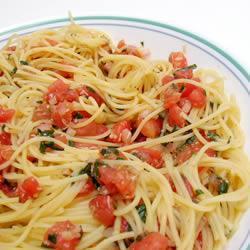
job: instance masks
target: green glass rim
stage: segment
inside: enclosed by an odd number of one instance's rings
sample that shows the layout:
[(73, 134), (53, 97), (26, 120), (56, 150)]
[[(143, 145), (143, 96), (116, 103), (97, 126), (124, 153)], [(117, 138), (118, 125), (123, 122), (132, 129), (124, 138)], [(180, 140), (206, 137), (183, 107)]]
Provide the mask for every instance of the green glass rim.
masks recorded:
[[(249, 81), (249, 74), (245, 68), (235, 59), (226, 52), (214, 44), (199, 36), (193, 33), (177, 27), (167, 24), (159, 22), (146, 19), (130, 17), (120, 16), (78, 16), (74, 17), (75, 22), (76, 21), (87, 20), (110, 20), (125, 21), (134, 22), (151, 25), (162, 28), (168, 29), (182, 34), (190, 37), (204, 44), (221, 55), (225, 58), (238, 69), (245, 78)], [(58, 18), (56, 19), (52, 19), (45, 21), (41, 21), (15, 27), (15, 28), (5, 30), (1, 32), (0, 31), (0, 36), (2, 36), (13, 33), (18, 32), (22, 30), (28, 29), (45, 25), (49, 25), (51, 24), (65, 22), (69, 20), (69, 18)]]

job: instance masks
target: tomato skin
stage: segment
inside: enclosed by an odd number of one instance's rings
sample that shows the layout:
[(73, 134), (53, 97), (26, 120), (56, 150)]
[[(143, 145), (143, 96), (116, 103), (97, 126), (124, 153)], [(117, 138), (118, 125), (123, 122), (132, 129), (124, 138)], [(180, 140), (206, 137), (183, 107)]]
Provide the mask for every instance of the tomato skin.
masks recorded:
[(172, 52), (169, 57), (169, 62), (173, 64), (174, 69), (177, 69), (187, 67), (188, 63), (187, 65), (187, 60), (183, 53), (184, 52)]
[[(77, 225), (75, 225), (71, 222), (67, 220), (67, 221), (58, 222), (48, 229), (44, 236), (43, 243), (46, 247), (51, 248), (58, 250), (76, 250), (76, 247), (80, 241), (81, 238), (83, 233), (82, 232), (81, 226)], [(50, 236), (52, 236), (54, 241), (54, 242), (50, 241)]]
[(152, 166), (158, 169), (162, 167), (164, 163), (164, 161), (162, 157), (162, 152), (158, 150), (150, 148), (147, 148), (141, 147), (132, 151), (132, 153), (135, 153), (141, 160), (145, 161)]
[(167, 84), (175, 79), (173, 76), (166, 75), (161, 79), (163, 80), (161, 80), (163, 85)]
[(38, 195), (41, 190), (41, 188), (37, 180), (33, 177), (28, 177), (28, 178), (24, 180), (22, 184), (18, 187), (18, 192), (19, 200), (22, 204), (23, 203), (29, 199), (37, 198)]
[(36, 121), (46, 119), (44, 120), (51, 119), (51, 117), (50, 106), (48, 104), (44, 103), (36, 107), (33, 114), (32, 121)]
[(56, 40), (47, 38), (45, 40), (52, 46), (56, 46), (58, 43)]
[(63, 81), (58, 79), (53, 84), (48, 87), (48, 91), (49, 92), (45, 93), (44, 98), (47, 102), (53, 105), (56, 104), (60, 102), (66, 101), (70, 102), (77, 101), (79, 96), (76, 90), (73, 90), (69, 88), (69, 85), (65, 84)]
[(165, 90), (164, 95), (164, 108), (167, 109), (171, 107), (175, 104), (179, 102), (181, 95), (182, 94), (178, 92), (178, 91), (171, 87), (169, 87), (169, 88)]
[(11, 142), (11, 134), (6, 132), (2, 132), (1, 134), (0, 132), (0, 144), (5, 145), (9, 145), (13, 144)]
[(113, 225), (115, 220), (114, 211), (113, 200), (111, 196), (107, 195), (97, 195), (95, 198), (90, 201), (89, 206), (93, 216), (95, 218), (107, 227), (111, 226)]
[(132, 129), (131, 122), (126, 120), (119, 122), (113, 125), (111, 133), (108, 140), (115, 143), (121, 143), (121, 142), (125, 143), (129, 143), (132, 135), (131, 131)]
[(92, 180), (90, 179), (92, 178), (88, 178), (87, 182), (85, 184), (80, 191), (77, 196), (80, 197), (84, 197), (88, 195), (94, 191), (95, 189), (95, 187)]
[(193, 107), (198, 108), (203, 108), (206, 104), (207, 99), (205, 93), (205, 91), (204, 90), (200, 88), (197, 88), (195, 89), (190, 93), (188, 97), (187, 97), (190, 102), (191, 102)]
[(149, 234), (140, 241), (138, 242), (133, 243), (129, 248), (129, 250), (168, 250), (169, 248), (169, 242), (168, 238), (157, 232), (154, 232)]
[(72, 120), (72, 107), (71, 103), (65, 101), (63, 102), (62, 102), (57, 105), (52, 106), (51, 110), (52, 112), (51, 116), (53, 121), (53, 124), (60, 128), (64, 128), (68, 127)]
[(4, 109), (0, 104), (0, 123), (5, 123), (11, 121), (11, 120), (15, 113), (15, 110), (13, 109)]
[(11, 146), (9, 145), (4, 145), (0, 144), (0, 164), (1, 164), (9, 160), (14, 152)]
[(181, 95), (181, 97), (188, 97), (192, 92), (194, 90), (198, 88), (200, 88), (192, 84), (186, 83), (185, 82), (184, 86), (184, 90)]
[(169, 183), (173, 192), (177, 192), (176, 188), (174, 184), (173, 180), (169, 174), (166, 174), (165, 176)]
[(123, 199), (130, 199), (134, 198), (136, 186), (136, 179), (134, 175), (128, 170), (125, 168), (114, 168), (106, 166), (101, 166), (99, 169), (100, 179), (99, 179), (101, 184), (105, 185), (105, 186), (111, 195), (117, 194), (121, 195)]
[(182, 110), (184, 113), (189, 114), (190, 110), (192, 109), (192, 105), (190, 101), (186, 98), (181, 98), (178, 104), (178, 105)]
[(175, 104), (176, 105), (171, 106), (171, 108), (169, 108), (168, 115), (168, 122), (171, 127), (175, 126), (175, 125), (181, 128), (185, 126), (186, 122), (184, 118), (183, 118), (181, 114), (182, 110), (179, 106)]
[(161, 132), (163, 122), (161, 118), (156, 118), (158, 119), (150, 119), (150, 120), (146, 122), (141, 131), (141, 133), (145, 136), (149, 138), (155, 138), (159, 136)]
[(104, 101), (102, 97), (97, 93), (96, 92), (95, 90), (87, 86), (83, 86), (82, 88), (78, 89), (78, 94), (80, 95), (84, 95), (88, 97), (92, 97), (94, 100), (95, 98), (95, 100), (99, 106), (103, 103), (104, 103)]
[(95, 136), (100, 135), (106, 132), (108, 129), (105, 125), (96, 123), (97, 122), (91, 122), (91, 123), (83, 127), (75, 129), (77, 137), (78, 136)]
[[(56, 70), (55, 72), (63, 77), (68, 79), (69, 78), (73, 78), (74, 74), (74, 73), (62, 70)], [(61, 64), (70, 66), (74, 66), (71, 64), (63, 61)]]

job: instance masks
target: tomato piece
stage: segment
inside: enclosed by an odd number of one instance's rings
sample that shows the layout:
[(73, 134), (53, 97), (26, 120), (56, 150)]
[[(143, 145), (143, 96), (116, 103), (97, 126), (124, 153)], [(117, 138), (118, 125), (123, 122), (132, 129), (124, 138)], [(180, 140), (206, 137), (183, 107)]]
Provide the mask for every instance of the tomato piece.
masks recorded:
[(165, 176), (167, 179), (170, 185), (173, 192), (177, 192), (176, 188), (174, 184), (173, 180), (169, 174), (166, 174)]
[(196, 197), (196, 195), (193, 188), (191, 184), (185, 176), (182, 176), (182, 178), (184, 182), (186, 188), (191, 198), (192, 199)]
[(120, 231), (121, 233), (126, 232), (129, 230), (129, 223), (127, 221), (124, 217), (121, 218), (121, 222)]
[(4, 109), (0, 104), (0, 123), (5, 123), (11, 121), (11, 120), (13, 117), (15, 113), (15, 110), (13, 109)]
[(118, 48), (120, 49), (126, 46), (125, 39), (124, 41), (123, 39), (119, 41), (117, 47)]
[(51, 117), (50, 106), (48, 104), (44, 103), (42, 104), (41, 104), (35, 108), (35, 110), (33, 114), (32, 121), (36, 121), (45, 119), (48, 120), (46, 119), (51, 119)]
[(45, 40), (52, 46), (56, 46), (58, 43), (56, 40), (47, 38)]
[(193, 152), (190, 146), (186, 146), (184, 149), (179, 152), (178, 153), (176, 159), (177, 164), (181, 164), (183, 163), (189, 159), (190, 159), (193, 154)]
[(176, 78), (179, 79), (183, 78), (187, 79), (191, 79), (193, 76), (193, 70), (191, 69), (188, 69), (184, 70), (175, 71), (175, 73), (174, 73)]
[(95, 136), (100, 135), (106, 132), (108, 129), (105, 125), (96, 123), (97, 122), (92, 122), (87, 125), (83, 127), (75, 129), (77, 137), (78, 136)]
[(174, 80), (175, 78), (173, 76), (165, 75), (162, 79), (162, 84), (164, 85)]
[(158, 169), (162, 167), (164, 163), (164, 161), (162, 157), (162, 152), (158, 150), (150, 148), (147, 148), (141, 147), (132, 151), (132, 153), (135, 153), (137, 157), (141, 159), (142, 161), (146, 161), (149, 164)]
[(145, 123), (145, 124), (141, 130), (141, 133), (145, 136), (149, 138), (155, 138), (159, 136), (161, 132), (163, 122), (161, 118), (156, 118), (158, 119), (151, 119)]
[(49, 103), (54, 105), (60, 102), (66, 101), (70, 102), (77, 101), (79, 96), (77, 91), (75, 90), (71, 90), (69, 87), (69, 85), (65, 84), (63, 81), (58, 79), (53, 84), (49, 86), (48, 91), (44, 96), (44, 99)]
[(9, 160), (11, 157), (14, 151), (13, 150), (11, 146), (9, 145), (4, 145), (0, 144), (0, 164), (1, 164)]
[(134, 175), (128, 169), (124, 168), (114, 168), (106, 166), (101, 166), (99, 169), (100, 178), (99, 180), (101, 184), (105, 186), (111, 195), (117, 194), (121, 195), (123, 199), (131, 199), (133, 198), (135, 194), (136, 184), (136, 179)]
[(4, 72), (0, 70), (0, 77), (4, 75)]
[(33, 177), (28, 177), (28, 178), (24, 180), (20, 186), (18, 188), (18, 192), (19, 200), (22, 204), (23, 203), (29, 199), (33, 199), (38, 197), (38, 195), (41, 190), (41, 188), (38, 181)]
[(11, 197), (16, 197), (17, 195), (17, 187), (16, 183), (11, 183), (7, 181), (6, 180), (3, 176), (1, 172), (0, 173), (0, 189), (6, 196)]
[[(89, 118), (92, 116), (87, 112), (83, 110), (78, 110), (80, 111), (74, 111), (72, 114), (73, 118), (79, 120), (80, 119)], [(80, 115), (82, 117), (80, 118), (79, 117)], [(78, 119), (77, 117), (78, 116)]]
[(182, 110), (178, 105), (175, 104), (169, 108), (168, 115), (168, 122), (171, 127), (174, 127), (175, 125), (181, 128), (185, 126), (186, 122), (184, 118), (181, 114)]
[(217, 156), (217, 152), (213, 149), (210, 148), (206, 150), (206, 154), (210, 157), (216, 157)]
[(116, 143), (121, 143), (121, 142), (125, 143), (129, 143), (131, 139), (132, 135), (131, 131), (132, 129), (131, 122), (126, 120), (117, 123), (113, 125), (111, 133), (109, 136), (108, 141), (110, 141)]
[[(74, 74), (74, 73), (62, 70), (56, 70), (55, 72), (63, 77), (68, 79), (69, 78), (73, 78)], [(63, 65), (74, 66), (72, 64), (65, 62), (60, 63)]]
[(94, 186), (92, 179), (91, 181), (91, 177), (90, 179), (89, 177), (87, 181), (78, 194), (79, 197), (83, 197), (88, 195), (94, 191), (95, 189), (95, 184)]
[(164, 95), (164, 108), (167, 109), (174, 105), (175, 104), (179, 102), (181, 95), (182, 94), (177, 91), (179, 90), (172, 88), (174, 87), (169, 87), (169, 88), (165, 90)]
[(197, 237), (196, 241), (197, 241), (200, 247), (201, 250), (203, 247), (203, 239), (202, 232), (201, 230)]
[(200, 88), (198, 88), (194, 89), (187, 97), (190, 102), (191, 102), (193, 107), (198, 108), (203, 108), (206, 104), (207, 99), (205, 93), (205, 91), (204, 90)]
[(71, 123), (72, 119), (72, 107), (71, 103), (65, 101), (53, 106), (52, 107), (52, 112), (51, 116), (53, 120), (53, 124), (60, 128), (66, 128)]
[(96, 92), (95, 90), (88, 86), (83, 86), (82, 88), (78, 89), (78, 94), (81, 95), (85, 95), (87, 97), (93, 97), (91, 98), (95, 99), (96, 103), (100, 106), (103, 102), (104, 104), (104, 101), (102, 97), (97, 93)]
[(0, 144), (5, 145), (9, 145), (13, 144), (11, 142), (11, 134), (4, 131), (1, 133), (0, 134)]
[(133, 243), (129, 248), (129, 250), (168, 250), (169, 248), (170, 243), (168, 238), (158, 232), (152, 232), (143, 238), (141, 241)]
[[(55, 137), (54, 138), (60, 141), (65, 144), (67, 144), (68, 141), (66, 136), (64, 135), (57, 134), (53, 136)], [(56, 143), (56, 147), (61, 148), (59, 149), (64, 149), (62, 147), (57, 144)]]
[(190, 101), (186, 98), (181, 98), (178, 104), (178, 105), (182, 110), (184, 113), (189, 114), (190, 110), (192, 109), (192, 105)]
[(95, 144), (87, 143), (75, 142), (74, 144), (76, 145), (73, 145), (77, 148), (85, 148), (94, 149), (98, 149), (99, 147), (99, 146)]
[(195, 85), (187, 83), (186, 83), (182, 85), (184, 85), (184, 90), (181, 95), (181, 97), (188, 97), (192, 92), (194, 90), (200, 87), (195, 86)]
[(142, 142), (147, 140), (147, 137), (140, 133), (135, 140), (137, 142)]
[(73, 224), (73, 223), (68, 220), (66, 221), (58, 222), (48, 229), (44, 236), (43, 243), (44, 246), (48, 248), (52, 248), (58, 250), (76, 250), (76, 248), (80, 241), (83, 234), (81, 226)]
[(111, 196), (107, 195), (97, 195), (95, 198), (90, 201), (89, 206), (93, 216), (95, 218), (107, 227), (111, 226), (114, 224), (115, 218), (114, 213), (114, 209), (113, 200)]
[(183, 53), (184, 52), (172, 52), (169, 57), (169, 62), (173, 64), (174, 69), (177, 69), (187, 67), (188, 63), (187, 65), (187, 60)]

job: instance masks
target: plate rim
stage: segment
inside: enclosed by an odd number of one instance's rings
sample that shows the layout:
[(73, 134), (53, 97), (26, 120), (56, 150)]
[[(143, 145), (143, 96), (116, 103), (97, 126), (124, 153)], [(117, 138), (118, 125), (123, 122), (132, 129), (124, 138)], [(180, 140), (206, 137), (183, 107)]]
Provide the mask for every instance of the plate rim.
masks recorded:
[[(152, 25), (157, 27), (171, 30), (182, 34), (192, 38), (197, 41), (202, 43), (207, 46), (211, 49), (218, 53), (229, 61), (233, 65), (237, 68), (242, 75), (250, 82), (250, 77), (248, 72), (246, 68), (242, 66), (240, 62), (233, 57), (227, 52), (214, 43), (210, 42), (206, 39), (194, 33), (178, 27), (176, 26), (161, 22), (142, 18), (137, 18), (124, 16), (102, 15), (85, 15), (83, 16), (75, 16), (73, 21), (92, 20), (101, 20), (122, 21), (135, 22), (148, 25)], [(34, 22), (16, 26), (17, 25), (11, 26), (14, 28), (1, 29), (0, 33), (0, 37), (23, 30), (51, 24), (65, 22), (70, 20), (70, 18), (52, 18), (45, 20)]]

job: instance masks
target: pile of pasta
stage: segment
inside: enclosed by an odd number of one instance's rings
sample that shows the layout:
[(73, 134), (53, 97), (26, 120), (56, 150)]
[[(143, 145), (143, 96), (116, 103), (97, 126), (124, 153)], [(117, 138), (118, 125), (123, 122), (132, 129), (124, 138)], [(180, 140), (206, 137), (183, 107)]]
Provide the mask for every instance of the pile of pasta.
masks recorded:
[(249, 207), (250, 163), (243, 150), (244, 136), (240, 128), (240, 113), (234, 97), (228, 98), (224, 92), (223, 77), (211, 69), (197, 69), (195, 64), (189, 65), (183, 52), (174, 52), (162, 60), (151, 60), (142, 42), (139, 46), (129, 45), (122, 39), (116, 46), (107, 34), (72, 23), (64, 28), (38, 31), (24, 36), (13, 35), (0, 52), (0, 249), (7, 250), (27, 249), (33, 250), (50, 248), (60, 250), (88, 249), (173, 250), (203, 250), (222, 249), (236, 230), (241, 216)]

